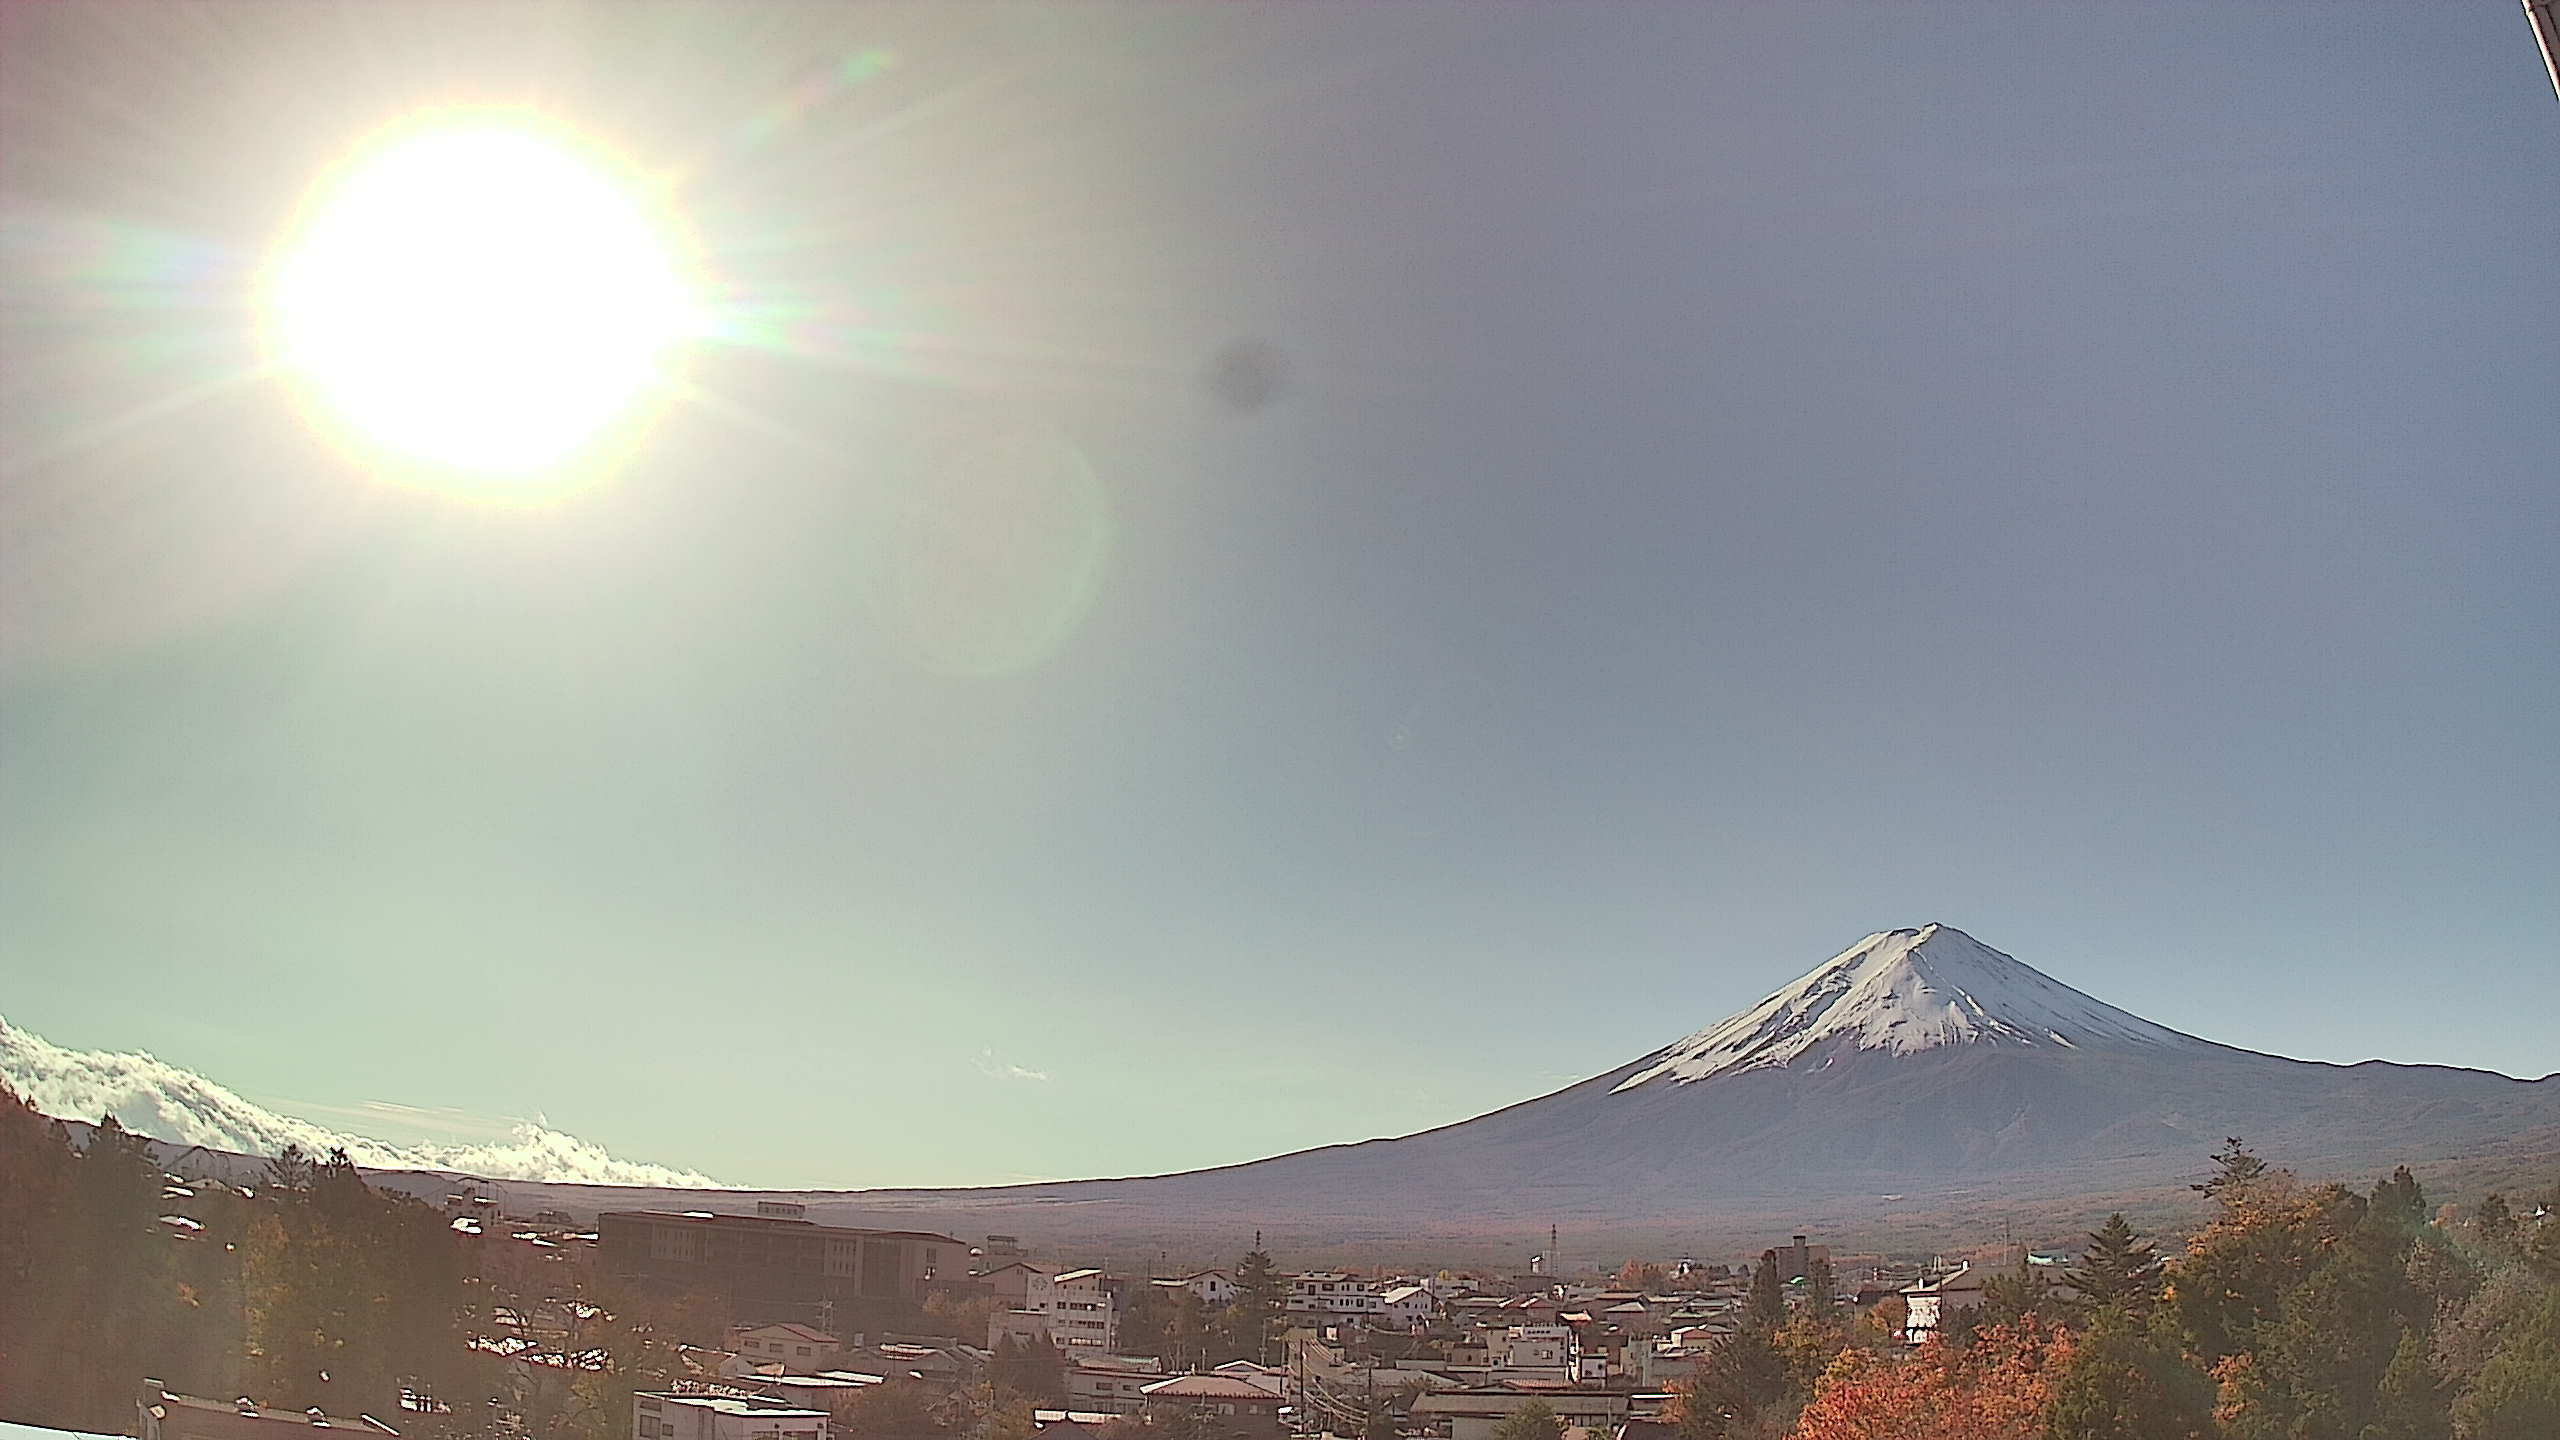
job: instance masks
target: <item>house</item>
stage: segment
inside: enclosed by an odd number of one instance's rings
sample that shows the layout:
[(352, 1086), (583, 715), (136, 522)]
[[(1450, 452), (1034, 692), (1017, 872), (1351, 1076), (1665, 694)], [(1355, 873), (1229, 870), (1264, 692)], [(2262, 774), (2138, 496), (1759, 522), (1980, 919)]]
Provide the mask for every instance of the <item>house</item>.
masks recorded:
[(798, 1408), (829, 1411), (855, 1394), (886, 1382), (884, 1376), (840, 1369), (818, 1374), (787, 1374), (752, 1377), (752, 1387), (758, 1397)]
[(1144, 1413), (1161, 1424), (1183, 1416), (1208, 1422), (1220, 1430), (1247, 1436), (1276, 1437), (1280, 1432), (1281, 1396), (1259, 1384), (1225, 1375), (1193, 1374), (1156, 1381), (1145, 1387)]
[(982, 1271), (971, 1277), (971, 1282), (981, 1289), (993, 1294), (1006, 1306), (1022, 1308), (1027, 1307), (1030, 1288), (1035, 1280), (1047, 1277), (1046, 1268), (1027, 1261), (1012, 1260)]
[(1575, 1338), (1571, 1329), (1563, 1325), (1513, 1325), (1506, 1330), (1497, 1345), (1489, 1341), (1490, 1362), (1495, 1368), (1507, 1370), (1563, 1373), (1571, 1366), (1575, 1350)]
[(842, 1341), (836, 1335), (804, 1325), (785, 1322), (752, 1327), (731, 1327), (724, 1346), (750, 1367), (778, 1363), (793, 1371), (811, 1372), (838, 1358), (842, 1350)]
[(1306, 1272), (1291, 1277), (1285, 1302), (1288, 1311), (1299, 1317), (1374, 1316), (1380, 1312), (1381, 1290), (1375, 1282), (1359, 1279), (1342, 1272)]
[(1624, 1390), (1580, 1389), (1558, 1385), (1533, 1387), (1497, 1386), (1425, 1393), (1414, 1402), (1412, 1413), (1416, 1421), (1428, 1425), (1446, 1424), (1450, 1440), (1490, 1440), (1496, 1427), (1515, 1410), (1532, 1399), (1543, 1399), (1566, 1425), (1610, 1435), (1630, 1418), (1632, 1395)]
[(327, 1415), (319, 1410), (265, 1410), (247, 1398), (221, 1402), (167, 1391), (158, 1380), (144, 1380), (137, 1396), (137, 1434), (144, 1440), (277, 1440), (290, 1435), (307, 1436), (315, 1427), (346, 1431), (357, 1435), (398, 1436), (398, 1430), (368, 1415), (353, 1418)]
[(1095, 1412), (1043, 1408), (1033, 1410), (1033, 1435), (1048, 1435), (1051, 1440), (1089, 1440), (1100, 1435), (1103, 1427), (1116, 1417)]
[(1258, 1385), (1276, 1395), (1284, 1394), (1288, 1381), (1287, 1370), (1259, 1364), (1249, 1360), (1238, 1359), (1215, 1366), (1209, 1373), (1220, 1375)]
[(633, 1396), (634, 1440), (833, 1440), (828, 1413), (765, 1399), (643, 1391)]
[(1162, 1363), (1154, 1357), (1135, 1357), (1077, 1351), (1063, 1378), (1070, 1409), (1112, 1416), (1134, 1415), (1143, 1408), (1145, 1386), (1166, 1378)]
[(1437, 1301), (1429, 1289), (1420, 1285), (1402, 1285), (1387, 1290), (1379, 1296), (1379, 1317), (1385, 1324), (1400, 1328), (1408, 1328), (1425, 1323), (1437, 1313)]
[(1186, 1291), (1195, 1296), (1202, 1304), (1213, 1307), (1225, 1305), (1233, 1300), (1238, 1290), (1230, 1273), (1221, 1269), (1209, 1269), (1185, 1276), (1157, 1278), (1150, 1281), (1151, 1285), (1169, 1298)]
[(1900, 1291), (1906, 1303), (1905, 1343), (1919, 1346), (1964, 1315), (1981, 1308), (1984, 1278), (1968, 1264), (1937, 1280), (1909, 1286)]

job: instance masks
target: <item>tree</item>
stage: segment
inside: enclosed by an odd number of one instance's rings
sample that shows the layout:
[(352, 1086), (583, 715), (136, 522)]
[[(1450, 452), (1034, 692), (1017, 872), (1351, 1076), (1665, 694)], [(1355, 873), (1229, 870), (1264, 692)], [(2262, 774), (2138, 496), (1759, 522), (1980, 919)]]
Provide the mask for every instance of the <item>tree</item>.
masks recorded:
[(1811, 1263), (1807, 1277), (1808, 1299), (1815, 1312), (1825, 1316), (1837, 1309), (1837, 1282), (1834, 1270), (1827, 1256), (1817, 1256)]
[(1063, 1360), (1054, 1344), (1039, 1338), (1019, 1339), (1010, 1335), (1003, 1337), (989, 1361), (990, 1383), (1038, 1404), (1062, 1405), (1066, 1397)]
[(1991, 1276), (1984, 1283), (1981, 1306), (1967, 1327), (2008, 1324), (2045, 1311), (2051, 1300), (2049, 1282), (2022, 1257), (2019, 1264), (2012, 1270)]
[(1658, 1290), (1663, 1284), (1664, 1276), (1660, 1268), (1650, 1263), (1631, 1258), (1624, 1263), (1615, 1276), (1618, 1288), (1648, 1293)]
[(1236, 1278), (1237, 1294), (1229, 1310), (1235, 1344), (1244, 1355), (1260, 1364), (1269, 1364), (1271, 1343), (1279, 1328), (1285, 1305), (1284, 1285), (1269, 1254), (1259, 1249), (1248, 1253), (1239, 1264)]
[(1908, 1362), (1885, 1362), (1854, 1352), (1829, 1375), (1792, 1432), (1793, 1440), (2042, 1440), (2055, 1377), (2069, 1368), (2074, 1352), (2073, 1338), (2032, 1318), (2014, 1325), (1989, 1327), (1966, 1347), (1933, 1340)]
[(2215, 1153), (2216, 1172), (2205, 1181), (2191, 1185), (2191, 1189), (2227, 1207), (2244, 1198), (2251, 1187), (2270, 1173), (2265, 1161), (2249, 1150), (2240, 1137), (2228, 1137), (2224, 1149)]
[(1745, 1308), (1745, 1318), (1749, 1322), (1773, 1329), (1784, 1322), (1786, 1315), (1786, 1301), (1783, 1278), (1779, 1274), (1774, 1252), (1765, 1252), (1754, 1267)]
[[(2454, 1404), (2453, 1413), (2464, 1440), (2545, 1440), (2560, 1433), (2560, 1289), (2547, 1289), (2501, 1334), (2490, 1356), (2466, 1392)], [(2545, 1229), (2557, 1222), (2545, 1220)]]
[(2160, 1290), (2163, 1263), (2150, 1243), (2140, 1241), (2121, 1212), (2112, 1214), (2100, 1229), (2088, 1234), (2088, 1246), (2080, 1262), (2068, 1272), (2067, 1279), (2084, 1307), (2094, 1310), (2116, 1309), (2143, 1312), (2156, 1300)]
[(1739, 1435), (1784, 1394), (1787, 1380), (1785, 1363), (1776, 1346), (1774, 1327), (1750, 1322), (1718, 1343), (1688, 1380), (1675, 1386), (1671, 1418), (1684, 1440), (1724, 1440)]
[(1532, 1399), (1512, 1409), (1495, 1427), (1492, 1433), (1493, 1440), (1562, 1440), (1563, 1426), (1557, 1412), (1544, 1400)]
[(2214, 1434), (2214, 1388), (2210, 1379), (2181, 1352), (2171, 1323), (2146, 1321), (2120, 1305), (2103, 1307), (2054, 1381), (2048, 1415), (2050, 1440), (2200, 1440)]

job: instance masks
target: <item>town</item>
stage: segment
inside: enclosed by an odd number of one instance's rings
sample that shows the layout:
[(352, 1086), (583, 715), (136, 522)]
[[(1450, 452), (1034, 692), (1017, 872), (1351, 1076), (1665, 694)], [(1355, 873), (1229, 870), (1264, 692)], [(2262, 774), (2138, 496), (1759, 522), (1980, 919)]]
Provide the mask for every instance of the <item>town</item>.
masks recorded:
[[(1522, 1414), (1553, 1422), (1559, 1435), (1615, 1440), (1669, 1437), (1675, 1393), (1757, 1307), (1869, 1316), (1898, 1346), (1919, 1347), (1979, 1309), (1998, 1255), (2067, 1287), (2068, 1260), (1997, 1245), (1976, 1256), (1919, 1264), (1834, 1252), (1799, 1233), (1751, 1258), (1630, 1260), (1612, 1274), (1567, 1274), (1552, 1262), (1557, 1234), (1513, 1272), (1282, 1271), (1256, 1244), (1234, 1264), (1173, 1274), (1129, 1274), (1028, 1251), (1014, 1235), (958, 1236), (816, 1224), (796, 1202), (758, 1201), (752, 1214), (662, 1210), (604, 1211), (586, 1228), (561, 1211), (505, 1216), (491, 1197), (463, 1190), (446, 1197), (447, 1227), (465, 1242), (513, 1252), (497, 1264), (584, 1269), (722, 1321), (715, 1332), (667, 1338), (669, 1384), (631, 1390), (626, 1433), (641, 1440), (899, 1440), (933, 1430), (923, 1417), (965, 1411), (1001, 1435), (1003, 1397), (1020, 1397), (1028, 1433), (1068, 1440), (1153, 1434), (1190, 1440), (1308, 1435), (1490, 1440)], [(608, 1315), (572, 1296), (490, 1308), (470, 1348), (513, 1369), (534, 1392), (616, 1364), (591, 1332)], [(256, 1399), (191, 1396), (149, 1379), (136, 1400), (144, 1440), (217, 1440), (297, 1433), (316, 1425), (398, 1434), (399, 1418), (262, 1407)], [(420, 1421), (451, 1412), (441, 1397), (404, 1386), (401, 1408)], [(171, 1177), (164, 1197), (174, 1203), (222, 1182)], [(163, 1221), (183, 1237), (192, 1223), (173, 1215)]]

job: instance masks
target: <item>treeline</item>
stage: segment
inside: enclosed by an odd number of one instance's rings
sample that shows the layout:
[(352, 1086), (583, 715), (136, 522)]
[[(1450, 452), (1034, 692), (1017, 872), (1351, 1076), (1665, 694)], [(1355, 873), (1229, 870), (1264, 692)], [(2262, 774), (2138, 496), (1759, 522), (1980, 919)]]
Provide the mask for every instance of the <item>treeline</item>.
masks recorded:
[(2494, 1194), (2470, 1210), (2433, 1209), (2405, 1167), (2364, 1193), (2340, 1184), (2307, 1184), (2231, 1141), (2202, 1185), (2212, 1214), (2179, 1255), (2163, 1259), (2117, 1215), (2091, 1236), (2085, 1257), (2054, 1287), (2026, 1266), (1986, 1284), (1983, 1305), (1913, 1353), (1903, 1354), (1899, 1296), (1863, 1314), (1841, 1313), (1818, 1282), (1809, 1303), (1789, 1307), (1772, 1263), (1756, 1271), (1744, 1323), (1679, 1391), (1673, 1414), (1685, 1440), (2420, 1440), (2553, 1440), (2560, 1435), (2560, 1218), (2560, 1191), (2523, 1207)]
[[(0, 1418), (76, 1430), (129, 1432), (142, 1377), (209, 1398), (251, 1397), (268, 1409), (375, 1415), (410, 1436), (438, 1440), (533, 1434), (576, 1440), (617, 1440), (629, 1431), (631, 1390), (670, 1383), (680, 1368), (673, 1336), (719, 1322), (694, 1316), (679, 1328), (650, 1296), (622, 1293), (574, 1254), (458, 1235), (433, 1207), (369, 1187), (342, 1151), (319, 1159), (288, 1151), (253, 1185), (171, 1182), (144, 1140), (104, 1117), (82, 1147), (63, 1128), (0, 1086)], [(485, 1340), (507, 1331), (499, 1315), (544, 1317), (555, 1337), (538, 1364), (492, 1352)]]

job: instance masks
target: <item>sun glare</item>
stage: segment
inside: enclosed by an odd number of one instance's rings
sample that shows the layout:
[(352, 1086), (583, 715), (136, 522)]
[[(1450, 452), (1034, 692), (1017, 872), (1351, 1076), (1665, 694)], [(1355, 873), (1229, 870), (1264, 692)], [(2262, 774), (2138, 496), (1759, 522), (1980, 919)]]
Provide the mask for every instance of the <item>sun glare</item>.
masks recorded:
[(606, 158), (529, 122), (474, 118), (403, 127), (371, 145), (320, 185), (270, 268), (264, 298), (268, 351), (324, 427), (404, 477), (486, 494), (541, 495), (588, 469), (608, 436), (635, 430), (663, 395), (672, 350), (693, 331), (694, 303), (669, 225)]

